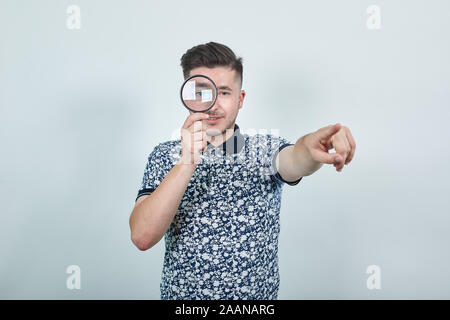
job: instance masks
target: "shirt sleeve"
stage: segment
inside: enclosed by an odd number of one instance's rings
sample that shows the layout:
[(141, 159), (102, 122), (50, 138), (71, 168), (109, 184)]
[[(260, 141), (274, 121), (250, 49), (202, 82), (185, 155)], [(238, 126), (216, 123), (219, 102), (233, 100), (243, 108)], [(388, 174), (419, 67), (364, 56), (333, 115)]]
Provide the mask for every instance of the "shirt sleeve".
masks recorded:
[(279, 173), (276, 168), (276, 158), (279, 152), (284, 148), (291, 145), (295, 145), (284, 138), (278, 138), (276, 139), (275, 140), (275, 146), (273, 154), (272, 152), (271, 165), (272, 166), (271, 170), (273, 173), (270, 177), (273, 181), (281, 184), (285, 183), (292, 186), (297, 185), (303, 177), (301, 177), (297, 180), (293, 181), (287, 181), (281, 177)]
[(142, 195), (148, 195), (152, 193), (159, 185), (166, 175), (170, 168), (170, 158), (165, 155), (161, 148), (161, 144), (158, 144), (153, 150), (148, 157), (147, 164), (146, 164), (141, 184), (135, 201)]

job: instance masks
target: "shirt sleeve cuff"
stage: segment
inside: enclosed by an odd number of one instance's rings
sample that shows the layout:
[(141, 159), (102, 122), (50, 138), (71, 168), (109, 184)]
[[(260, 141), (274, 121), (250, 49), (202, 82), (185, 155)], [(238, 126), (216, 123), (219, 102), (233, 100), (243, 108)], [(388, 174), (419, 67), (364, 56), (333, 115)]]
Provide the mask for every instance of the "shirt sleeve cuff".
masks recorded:
[(149, 195), (156, 189), (152, 188), (144, 188), (139, 190), (136, 198), (135, 201), (136, 202), (139, 197), (143, 195)]
[(285, 183), (292, 186), (297, 185), (303, 177), (301, 177), (297, 180), (293, 181), (288, 181), (284, 180), (278, 172), (276, 168), (276, 158), (279, 152), (284, 148), (294, 144), (288, 143), (284, 143), (286, 144), (281, 145), (275, 153), (272, 160), (272, 164), (275, 174), (271, 175), (271, 179), (274, 181), (279, 181), (277, 182)]

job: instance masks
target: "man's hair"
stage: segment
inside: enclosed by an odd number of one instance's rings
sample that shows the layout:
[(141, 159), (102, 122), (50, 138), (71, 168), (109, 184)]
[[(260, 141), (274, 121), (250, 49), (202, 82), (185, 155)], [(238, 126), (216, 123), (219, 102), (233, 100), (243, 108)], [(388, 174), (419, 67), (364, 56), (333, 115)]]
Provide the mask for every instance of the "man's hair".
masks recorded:
[(186, 51), (181, 58), (181, 64), (183, 71), (184, 79), (188, 78), (191, 70), (198, 67), (205, 67), (212, 68), (218, 66), (227, 66), (236, 71), (236, 72), (240, 79), (240, 83), (242, 87), (243, 74), (242, 57), (237, 57), (231, 49), (225, 45), (214, 42), (210, 42), (205, 44), (197, 45)]

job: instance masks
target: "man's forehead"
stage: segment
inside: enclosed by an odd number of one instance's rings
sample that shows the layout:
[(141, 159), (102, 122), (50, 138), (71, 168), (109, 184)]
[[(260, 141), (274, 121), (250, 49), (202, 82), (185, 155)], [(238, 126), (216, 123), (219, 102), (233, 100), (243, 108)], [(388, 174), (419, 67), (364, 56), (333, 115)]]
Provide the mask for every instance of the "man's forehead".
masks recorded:
[(190, 76), (197, 74), (202, 74), (207, 76), (211, 78), (216, 84), (216, 86), (229, 86), (235, 83), (235, 79), (237, 75), (235, 70), (230, 67), (218, 66), (213, 68), (203, 67), (199, 67), (195, 68), (190, 71)]

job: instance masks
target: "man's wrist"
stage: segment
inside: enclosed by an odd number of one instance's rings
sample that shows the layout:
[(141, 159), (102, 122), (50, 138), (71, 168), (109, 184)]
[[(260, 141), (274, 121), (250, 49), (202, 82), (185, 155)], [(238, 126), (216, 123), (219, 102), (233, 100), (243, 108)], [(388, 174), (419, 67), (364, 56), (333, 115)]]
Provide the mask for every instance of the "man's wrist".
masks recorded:
[(294, 164), (299, 171), (303, 172), (303, 176), (308, 176), (320, 169), (323, 164), (314, 160), (310, 152), (305, 144), (305, 139), (308, 134), (298, 139), (294, 147)]
[(196, 166), (197, 168), (198, 163), (194, 163), (193, 159), (190, 159), (182, 156), (176, 164), (177, 166), (181, 166), (181, 167), (190, 169), (195, 170)]

